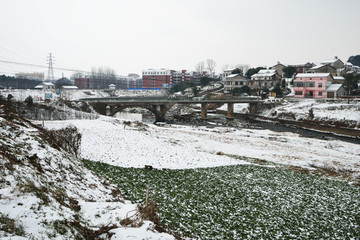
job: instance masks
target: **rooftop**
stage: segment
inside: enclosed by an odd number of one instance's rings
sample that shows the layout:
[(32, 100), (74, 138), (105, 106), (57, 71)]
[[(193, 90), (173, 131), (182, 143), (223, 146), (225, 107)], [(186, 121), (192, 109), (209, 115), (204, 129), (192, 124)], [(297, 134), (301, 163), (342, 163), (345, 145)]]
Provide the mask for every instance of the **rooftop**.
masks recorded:
[(332, 84), (325, 90), (329, 92), (334, 92), (338, 90), (343, 85), (341, 84)]
[(300, 78), (312, 77), (316, 78), (314, 77), (327, 77), (331, 75), (330, 73), (300, 73), (296, 75), (296, 79), (297, 78), (301, 77)]

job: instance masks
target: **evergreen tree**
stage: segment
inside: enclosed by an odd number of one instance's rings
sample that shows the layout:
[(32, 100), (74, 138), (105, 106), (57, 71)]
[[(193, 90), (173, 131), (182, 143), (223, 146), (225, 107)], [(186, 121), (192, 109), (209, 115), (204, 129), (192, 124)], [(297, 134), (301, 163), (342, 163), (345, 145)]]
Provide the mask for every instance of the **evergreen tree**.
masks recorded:
[(274, 91), (276, 93), (276, 97), (282, 97), (283, 95), (282, 89), (281, 88), (280, 83), (277, 83), (273, 89), (273, 93)]
[(282, 69), (284, 73), (286, 78), (291, 78), (296, 71), (296, 68), (291, 66), (287, 66), (289, 67), (286, 67)]
[(353, 65), (360, 66), (360, 55), (355, 55), (357, 56), (353, 56), (349, 57), (348, 62), (352, 63)]
[(30, 95), (25, 99), (25, 103), (26, 103), (28, 107), (32, 107), (33, 105), (33, 99)]
[(253, 75), (259, 72), (261, 70), (266, 68), (263, 67), (259, 67), (255, 68), (251, 68), (247, 71), (245, 75), (247, 79), (250, 79), (252, 75)]

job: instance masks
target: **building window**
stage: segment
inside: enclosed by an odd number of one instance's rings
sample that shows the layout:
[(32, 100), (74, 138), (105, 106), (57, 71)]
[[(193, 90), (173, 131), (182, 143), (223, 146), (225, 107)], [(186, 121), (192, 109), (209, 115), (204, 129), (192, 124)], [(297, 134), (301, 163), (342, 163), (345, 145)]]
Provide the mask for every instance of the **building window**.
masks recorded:
[(294, 82), (294, 87), (304, 87), (304, 82)]
[(318, 92), (318, 95), (321, 96), (322, 96), (322, 92)]
[(315, 82), (306, 82), (305, 85), (307, 87), (315, 87)]
[(303, 92), (301, 91), (295, 91), (295, 95), (303, 95)]
[(322, 88), (322, 83), (318, 83), (318, 87), (321, 88)]

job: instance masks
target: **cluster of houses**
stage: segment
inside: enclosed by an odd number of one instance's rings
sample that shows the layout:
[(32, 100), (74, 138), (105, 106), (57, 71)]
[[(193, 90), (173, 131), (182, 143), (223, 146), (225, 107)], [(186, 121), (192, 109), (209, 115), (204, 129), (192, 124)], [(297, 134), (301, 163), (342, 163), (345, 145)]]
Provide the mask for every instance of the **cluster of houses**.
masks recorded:
[[(331, 60), (324, 61), (317, 65), (311, 62), (285, 65), (279, 62), (270, 68), (261, 70), (257, 73), (252, 75), (250, 79), (245, 78), (242, 73), (236, 74), (231, 74), (232, 70), (233, 69), (225, 70), (222, 76), (224, 85), (224, 91), (230, 91), (236, 88), (247, 86), (251, 89), (259, 90), (266, 88), (271, 90), (276, 84), (282, 81), (285, 81), (287, 86), (293, 89), (294, 98), (333, 98), (345, 96), (346, 92), (344, 87), (345, 79), (343, 76), (346, 74), (360, 74), (360, 67), (352, 64), (348, 62), (344, 63), (336, 57)], [(287, 67), (293, 67), (295, 71), (294, 75), (290, 78), (286, 78), (283, 69)]]

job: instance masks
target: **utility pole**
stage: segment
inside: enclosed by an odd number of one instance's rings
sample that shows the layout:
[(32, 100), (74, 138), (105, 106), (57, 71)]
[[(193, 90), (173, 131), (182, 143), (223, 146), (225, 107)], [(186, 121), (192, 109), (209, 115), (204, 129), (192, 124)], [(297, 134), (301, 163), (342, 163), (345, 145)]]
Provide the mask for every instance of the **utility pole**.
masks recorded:
[(49, 56), (47, 57), (48, 67), (48, 76), (47, 80), (49, 81), (54, 80), (53, 64), (53, 63), (55, 60), (52, 55), (52, 53), (49, 53)]

